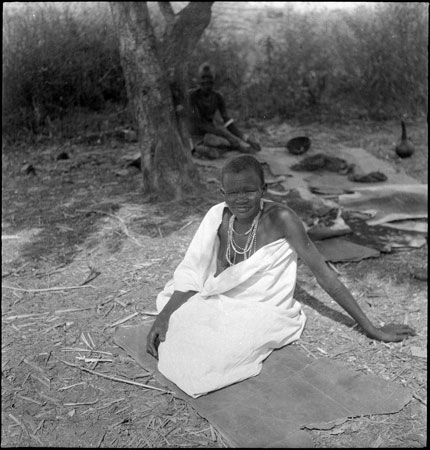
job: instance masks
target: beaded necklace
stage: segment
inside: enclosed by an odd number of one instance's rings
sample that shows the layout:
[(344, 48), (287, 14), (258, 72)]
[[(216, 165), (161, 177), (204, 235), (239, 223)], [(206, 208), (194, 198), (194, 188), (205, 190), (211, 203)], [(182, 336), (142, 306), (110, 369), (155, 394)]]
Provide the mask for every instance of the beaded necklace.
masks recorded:
[[(236, 218), (233, 214), (229, 220), (228, 235), (228, 240), (226, 252), (226, 259), (230, 267), (236, 263), (236, 255), (244, 255), (244, 260), (250, 257), (256, 250), (256, 234), (259, 221), (262, 212), (261, 209), (254, 219), (249, 230), (243, 234), (237, 233), (234, 229), (234, 221)], [(238, 245), (234, 238), (235, 233), (242, 236), (249, 235), (244, 248)]]

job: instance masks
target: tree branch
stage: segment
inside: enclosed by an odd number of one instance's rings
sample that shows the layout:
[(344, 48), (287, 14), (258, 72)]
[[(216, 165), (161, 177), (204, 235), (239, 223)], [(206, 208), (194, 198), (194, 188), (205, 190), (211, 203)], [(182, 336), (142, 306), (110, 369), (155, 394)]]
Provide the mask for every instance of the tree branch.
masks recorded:
[(211, 8), (214, 2), (191, 2), (176, 15), (176, 19), (169, 33), (163, 41), (163, 54), (166, 67), (175, 67), (185, 61), (189, 60), (189, 55), (192, 51), (206, 28), (209, 24), (211, 19)]
[(175, 21), (175, 14), (172, 7), (170, 2), (158, 1), (158, 6), (166, 22), (166, 29), (167, 33), (166, 34), (170, 33), (170, 31)]

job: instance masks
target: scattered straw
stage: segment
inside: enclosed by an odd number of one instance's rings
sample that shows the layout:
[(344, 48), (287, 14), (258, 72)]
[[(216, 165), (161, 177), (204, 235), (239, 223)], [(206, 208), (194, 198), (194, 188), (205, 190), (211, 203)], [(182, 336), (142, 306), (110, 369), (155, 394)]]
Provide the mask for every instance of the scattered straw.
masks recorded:
[(37, 322), (29, 322), (29, 323), (18, 325), (17, 327), (20, 329), (24, 328), (37, 324)]
[(38, 401), (28, 397), (20, 395), (21, 394), (17, 394), (17, 398), (18, 397), (26, 401), (36, 404), (40, 406), (44, 406), (42, 405), (45, 404)]
[(86, 363), (91, 363), (98, 362), (96, 363), (107, 362), (113, 362), (113, 360), (111, 359), (93, 358), (89, 358), (81, 356), (78, 356), (75, 358)]
[(427, 406), (427, 402), (415, 393), (414, 393), (411, 395), (421, 403), (425, 405), (426, 406)]
[(178, 231), (181, 231), (186, 228), (194, 222), (194, 219), (190, 221), (181, 227)]
[(127, 321), (131, 319), (140, 313), (136, 312), (132, 314), (111, 324), (106, 327), (114, 327)]
[[(128, 405), (123, 408), (119, 410), (115, 411), (115, 414), (120, 414), (128, 409), (129, 409), (130, 406)], [(119, 424), (124, 422), (124, 420), (123, 418), (120, 422), (115, 425), (114, 426), (120, 425)]]
[(132, 291), (134, 288), (130, 289), (129, 289), (125, 291), (124, 291), (117, 295), (116, 299), (117, 299), (122, 296), (123, 296), (128, 293)]
[(34, 379), (38, 381), (45, 386), (50, 390), (50, 381), (49, 379), (45, 380), (42, 380), (42, 379), (38, 377), (33, 374), (29, 375)]
[(82, 286), (86, 285), (92, 281), (96, 278), (101, 274), (101, 272), (93, 268), (90, 268), (90, 273), (87, 278), (81, 285)]
[(101, 373), (70, 363), (63, 360), (59, 360), (68, 366), (74, 367), (87, 372), (113, 381), (122, 382), (128, 384), (134, 385), (148, 389), (156, 390), (164, 393), (168, 393), (173, 394), (173, 392), (162, 389), (152, 386), (145, 384), (132, 381), (111, 376)]
[(87, 333), (83, 332), (82, 332), (80, 337), (82, 341), (89, 349), (93, 350), (96, 346), (94, 342), (90, 333), (88, 331)]
[(103, 318), (107, 317), (114, 307), (116, 305), (112, 304), (106, 312), (104, 313)]
[(60, 264), (60, 265), (47, 272), (43, 273), (36, 273), (35, 276), (39, 278), (44, 277), (57, 273), (61, 272), (67, 269), (67, 265), (63, 264)]
[(316, 356), (301, 343), (298, 344), (307, 352), (309, 356), (313, 357), (314, 359), (318, 359), (317, 356)]
[(118, 304), (123, 307), (126, 307), (127, 305), (119, 300), (118, 299), (114, 299), (114, 302)]
[(37, 427), (34, 432), (35, 435), (43, 425), (45, 421), (45, 419), (42, 419), (39, 423)]
[(32, 362), (30, 362), (27, 358), (23, 358), (23, 362), (33, 368), (39, 371), (43, 374), (45, 374), (45, 371), (37, 365)]
[(97, 409), (97, 410), (106, 408), (111, 406), (116, 403), (118, 403), (125, 400), (125, 397), (123, 397), (118, 399), (110, 401), (107, 403), (95, 409)]
[(98, 398), (97, 400), (91, 402), (87, 402), (69, 403), (64, 403), (63, 406), (67, 406), (72, 407), (77, 406), (92, 405), (97, 403), (98, 402)]
[(341, 275), (341, 273), (331, 262), (327, 261), (326, 260), (327, 265), (338, 275)]
[(64, 391), (80, 385), (86, 384), (86, 382), (78, 382), (80, 383), (76, 383), (72, 385), (61, 387), (63, 388), (56, 389), (59, 391)]
[(410, 369), (408, 368), (410, 367), (404, 367), (400, 369), (397, 373), (392, 379), (392, 381), (396, 380), (398, 378), (405, 372)]
[(103, 432), (96, 446), (98, 448), (100, 447), (105, 437), (107, 431), (106, 430), (104, 431)]
[(321, 353), (325, 355), (328, 355), (328, 353), (323, 349), (319, 347), (317, 347), (317, 350)]
[(90, 288), (95, 289), (95, 287), (90, 285), (77, 286), (61, 287), (44, 288), (36, 289), (27, 289), (21, 288), (5, 285), (2, 284), (2, 288), (25, 292), (31, 292), (35, 293), (40, 292), (59, 291), (64, 290), (69, 290), (85, 288)]
[(70, 352), (85, 352), (98, 353), (106, 355), (112, 356), (112, 353), (108, 352), (101, 351), (89, 349), (81, 348), (63, 347), (65, 348), (60, 349), (61, 351)]
[(23, 422), (23, 421), (18, 420), (13, 414), (9, 413), (9, 415), (12, 419), (18, 425), (30, 436), (30, 434), (27, 428)]
[(61, 310), (57, 310), (54, 312), (54, 316), (55, 315), (72, 312), (84, 311), (85, 310), (93, 309), (95, 307), (87, 307), (83, 308), (72, 308)]
[(4, 278), (10, 275), (15, 274), (15, 275), (17, 274), (27, 266), (31, 263), (27, 262), (23, 264), (23, 265), (16, 269), (2, 275), (2, 278)]
[(42, 315), (46, 315), (50, 313), (48, 312), (43, 312), (45, 313), (41, 313), (25, 314), (17, 315), (6, 317), (2, 320), (8, 321), (12, 321), (18, 319), (33, 317), (36, 317)]
[(217, 439), (215, 431), (213, 426), (211, 425), (213, 424), (210, 424), (210, 428), (211, 438), (213, 442), (216, 442)]
[(156, 311), (142, 311), (141, 314), (151, 316), (157, 316), (158, 314), (158, 312)]
[(21, 383), (21, 388), (23, 387), (31, 375), (30, 371), (28, 374), (27, 372), (27, 374), (22, 384)]

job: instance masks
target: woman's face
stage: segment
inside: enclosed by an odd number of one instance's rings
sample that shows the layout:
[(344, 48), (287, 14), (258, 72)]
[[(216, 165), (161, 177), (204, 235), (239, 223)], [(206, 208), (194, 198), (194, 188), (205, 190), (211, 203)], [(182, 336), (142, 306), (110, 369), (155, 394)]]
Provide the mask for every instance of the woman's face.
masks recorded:
[(236, 216), (239, 221), (247, 222), (251, 222), (258, 213), (260, 209), (261, 198), (266, 190), (266, 185), (262, 183), (258, 174), (253, 169), (247, 169), (238, 173), (226, 173), (223, 178), (223, 187), (221, 190), (224, 195), (225, 201), (232, 214)]

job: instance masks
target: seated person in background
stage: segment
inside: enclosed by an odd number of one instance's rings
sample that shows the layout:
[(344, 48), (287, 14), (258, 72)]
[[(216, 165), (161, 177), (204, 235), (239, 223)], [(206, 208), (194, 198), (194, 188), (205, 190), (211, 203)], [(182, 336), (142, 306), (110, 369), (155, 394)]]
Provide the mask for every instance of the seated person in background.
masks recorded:
[[(261, 150), (260, 145), (250, 137), (242, 133), (235, 125), (233, 120), (228, 116), (224, 99), (222, 95), (217, 91), (213, 90), (215, 75), (214, 69), (209, 63), (203, 63), (199, 69), (199, 88), (191, 90), (189, 95), (190, 111), (190, 131), (192, 138), (194, 147), (193, 154), (198, 157), (206, 157), (212, 159), (219, 157), (221, 153), (230, 150), (237, 150), (244, 153), (254, 153)], [(217, 111), (218, 111), (224, 123), (224, 126), (219, 126), (214, 123), (214, 117)]]
[(293, 298), (296, 281), (298, 256), (308, 265), (320, 285), (362, 328), (370, 338), (388, 342), (400, 341), (416, 333), (407, 325), (388, 324), (380, 328), (374, 326), (310, 240), (299, 217), (288, 206), (262, 198), (267, 190), (261, 165), (252, 155), (241, 155), (228, 161), (222, 169), (221, 177), (222, 191), (225, 201), (212, 207), (203, 219), (182, 261), (177, 268), (174, 275), (157, 298), (158, 315), (147, 337), (147, 351), (158, 359), (158, 370), (189, 395), (195, 397), (259, 374), (264, 359), (273, 351), (300, 338), (306, 319), (300, 304)]

